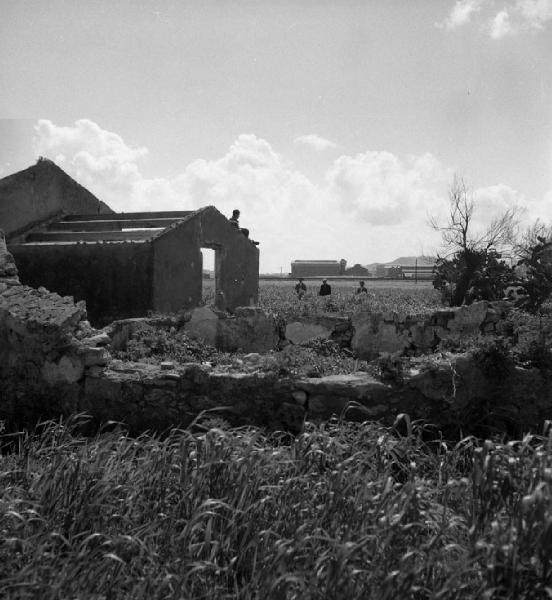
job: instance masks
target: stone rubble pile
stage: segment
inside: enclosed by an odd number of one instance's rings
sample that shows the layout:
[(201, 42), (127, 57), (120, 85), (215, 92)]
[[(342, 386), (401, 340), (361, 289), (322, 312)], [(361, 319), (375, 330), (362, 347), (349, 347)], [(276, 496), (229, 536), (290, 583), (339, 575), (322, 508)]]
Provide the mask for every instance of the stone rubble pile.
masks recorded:
[(80, 393), (81, 383), (88, 368), (106, 365), (110, 358), (109, 352), (91, 336), (99, 334), (86, 320), (86, 308), (83, 302), (75, 303), (71, 297), (63, 297), (44, 288), (36, 289), (20, 284), (13, 258), (6, 248), (3, 233), (0, 237), (0, 420), (27, 422), (31, 419), (52, 417), (58, 411), (65, 412), (74, 408)]

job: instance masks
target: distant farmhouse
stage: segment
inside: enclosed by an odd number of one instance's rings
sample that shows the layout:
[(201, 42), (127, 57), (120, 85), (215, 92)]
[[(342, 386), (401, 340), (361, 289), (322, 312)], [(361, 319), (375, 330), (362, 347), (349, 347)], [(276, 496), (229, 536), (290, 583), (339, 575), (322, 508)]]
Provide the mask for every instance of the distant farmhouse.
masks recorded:
[(14, 255), (22, 283), (36, 287), (43, 286), (64, 295), (72, 295), (77, 300), (85, 300), (90, 318), (94, 324), (104, 324), (116, 318), (143, 316), (149, 311), (174, 312), (199, 305), (202, 298), (202, 248), (215, 249), (215, 288), (218, 307), (230, 310), (257, 303), (259, 272), (259, 251), (255, 244), (236, 228), (214, 207), (210, 206), (194, 211), (116, 213), (49, 160), (41, 159), (33, 166), (0, 180), (0, 228), (5, 231), (9, 251)]
[(347, 261), (343, 259), (339, 261), (335, 260), (296, 260), (291, 263), (291, 276), (295, 278), (304, 277), (313, 277), (320, 276), (333, 277), (345, 275)]

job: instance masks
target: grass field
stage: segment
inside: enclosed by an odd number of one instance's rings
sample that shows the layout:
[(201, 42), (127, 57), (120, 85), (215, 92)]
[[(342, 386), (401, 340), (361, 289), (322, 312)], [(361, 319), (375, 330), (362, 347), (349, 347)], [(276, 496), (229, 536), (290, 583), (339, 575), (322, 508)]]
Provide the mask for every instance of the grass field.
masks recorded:
[(305, 432), (296, 438), (249, 429), (212, 428), (202, 434), (179, 430), (162, 439), (144, 435), (135, 439), (118, 432), (85, 440), (59, 424), (49, 424), (42, 432), (21, 439), (19, 452), (0, 458), (0, 597), (4, 599), (234, 599), (463, 599), (550, 598), (552, 590), (552, 437), (529, 437), (505, 444), (467, 439), (451, 445), (439, 440), (427, 447), (408, 421), (404, 437), (371, 423), (352, 424), (333, 422), (317, 427), (307, 424)]
[[(348, 316), (360, 310), (368, 310), (374, 312), (394, 311), (415, 314), (428, 312), (441, 306), (440, 295), (432, 286), (431, 282), (420, 282), (389, 280), (365, 280), (368, 294), (354, 294), (358, 285), (358, 280), (328, 280), (332, 287), (332, 294), (328, 297), (318, 297), (318, 291), (322, 280), (306, 280), (307, 292), (303, 299), (298, 300), (294, 288), (297, 280), (260, 280), (259, 286), (259, 306), (263, 309), (286, 316), (315, 314), (319, 312), (332, 312), (339, 315)], [(208, 304), (214, 301), (214, 280), (204, 280), (204, 302)]]

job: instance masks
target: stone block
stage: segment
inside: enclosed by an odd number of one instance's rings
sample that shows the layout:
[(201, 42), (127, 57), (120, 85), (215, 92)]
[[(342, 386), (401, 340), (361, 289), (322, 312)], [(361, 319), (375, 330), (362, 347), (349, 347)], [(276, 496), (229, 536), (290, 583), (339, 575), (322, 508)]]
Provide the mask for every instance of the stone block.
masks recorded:
[(246, 307), (241, 315), (219, 320), (217, 329), (216, 348), (225, 351), (235, 351), (240, 350), (244, 352), (266, 353), (277, 348), (280, 340), (278, 324), (273, 316), (259, 309)]
[(208, 307), (200, 307), (193, 310), (190, 320), (186, 322), (184, 329), (187, 334), (192, 338), (212, 346), (217, 346), (218, 332), (218, 324), (219, 320), (217, 315)]
[(294, 390), (292, 394), (293, 400), (302, 406), (306, 404), (308, 398), (307, 393), (303, 390)]
[(101, 347), (85, 347), (79, 352), (79, 356), (84, 362), (85, 367), (98, 366), (103, 366), (107, 365), (110, 359), (110, 354), (105, 348)]
[(285, 332), (285, 339), (294, 344), (299, 344), (317, 339), (318, 338), (329, 339), (332, 333), (330, 329), (319, 324), (311, 323), (291, 322), (286, 325)]
[(486, 317), (488, 308), (488, 304), (485, 300), (457, 308), (454, 312), (454, 318), (448, 321), (447, 327), (451, 332), (465, 333), (475, 333), (479, 332), (480, 328)]
[(308, 411), (308, 418), (316, 420), (322, 419), (326, 420), (330, 418), (334, 415), (338, 416), (342, 415), (350, 401), (347, 398), (334, 396), (328, 396), (323, 394), (309, 396)]
[(409, 333), (393, 322), (385, 322), (381, 314), (373, 313), (360, 313), (354, 316), (352, 321), (354, 330), (351, 346), (358, 357), (362, 359), (371, 360), (377, 357), (382, 353), (390, 353), (403, 352), (410, 344)]
[(45, 360), (41, 368), (41, 375), (47, 384), (68, 383), (73, 383), (80, 380), (84, 373), (84, 363), (81, 359), (71, 355), (64, 355), (57, 362)]
[(449, 336), (449, 332), (441, 326), (436, 326), (428, 324), (428, 322), (421, 322), (411, 326), (409, 330), (412, 344), (417, 352), (433, 352), (441, 340), (446, 338)]
[(82, 343), (88, 346), (96, 346), (94, 347), (110, 345), (111, 339), (106, 332), (102, 332), (98, 334), (88, 337), (82, 338)]

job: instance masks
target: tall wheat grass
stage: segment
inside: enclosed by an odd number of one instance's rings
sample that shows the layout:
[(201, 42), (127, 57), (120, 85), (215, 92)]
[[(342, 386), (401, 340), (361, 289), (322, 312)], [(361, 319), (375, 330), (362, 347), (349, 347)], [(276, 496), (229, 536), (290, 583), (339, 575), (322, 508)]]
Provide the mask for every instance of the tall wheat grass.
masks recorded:
[(552, 436), (529, 436), (517, 442), (503, 443), (466, 439), (453, 445), (437, 440), (428, 445), (422, 441), (422, 430), (408, 422), (405, 436), (370, 423), (358, 424), (335, 421), (319, 426), (308, 424), (303, 435), (267, 434), (252, 428), (231, 429), (211, 423), (205, 431), (173, 431), (164, 437), (145, 434), (133, 439), (121, 429), (86, 439), (75, 433), (80, 417), (66, 424), (48, 423), (32, 434), (19, 436), (17, 450), (0, 458), (0, 598), (74, 599), (263, 598), (286, 599), (447, 598), (544, 598), (552, 596)]

